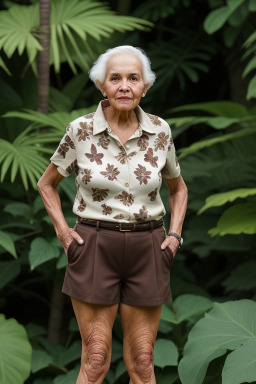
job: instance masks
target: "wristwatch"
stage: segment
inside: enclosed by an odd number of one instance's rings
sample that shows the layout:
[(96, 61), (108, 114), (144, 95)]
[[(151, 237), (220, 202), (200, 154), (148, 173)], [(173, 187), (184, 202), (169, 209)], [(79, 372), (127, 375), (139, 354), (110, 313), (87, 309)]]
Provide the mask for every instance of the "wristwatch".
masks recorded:
[(181, 237), (177, 234), (173, 232), (168, 233), (168, 236), (174, 236), (179, 242), (179, 248), (182, 246), (183, 242), (183, 238)]

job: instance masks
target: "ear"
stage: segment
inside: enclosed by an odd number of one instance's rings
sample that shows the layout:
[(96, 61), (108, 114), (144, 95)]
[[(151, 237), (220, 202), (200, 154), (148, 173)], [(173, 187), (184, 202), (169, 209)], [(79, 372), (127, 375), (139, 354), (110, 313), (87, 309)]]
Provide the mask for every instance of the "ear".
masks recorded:
[(148, 83), (144, 85), (144, 90), (142, 94), (142, 97), (145, 97), (150, 86), (150, 84)]
[(97, 87), (98, 87), (104, 97), (106, 97), (107, 96), (103, 86), (100, 82), (99, 80), (96, 80)]

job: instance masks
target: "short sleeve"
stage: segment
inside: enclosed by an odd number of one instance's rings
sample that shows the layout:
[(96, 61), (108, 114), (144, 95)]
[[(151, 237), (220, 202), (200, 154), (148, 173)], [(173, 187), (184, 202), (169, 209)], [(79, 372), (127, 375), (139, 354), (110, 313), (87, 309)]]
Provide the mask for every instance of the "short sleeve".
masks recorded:
[(178, 177), (180, 174), (180, 166), (178, 162), (175, 148), (173, 140), (171, 131), (170, 126), (166, 123), (168, 125), (169, 135), (168, 150), (167, 148), (166, 161), (165, 166), (162, 168), (161, 173), (163, 178), (170, 179)]
[(66, 129), (66, 133), (61, 140), (58, 147), (50, 159), (51, 162), (56, 165), (59, 173), (65, 177), (69, 176), (72, 172), (76, 171), (77, 165), (76, 151), (75, 142), (73, 135), (73, 128), (70, 123)]

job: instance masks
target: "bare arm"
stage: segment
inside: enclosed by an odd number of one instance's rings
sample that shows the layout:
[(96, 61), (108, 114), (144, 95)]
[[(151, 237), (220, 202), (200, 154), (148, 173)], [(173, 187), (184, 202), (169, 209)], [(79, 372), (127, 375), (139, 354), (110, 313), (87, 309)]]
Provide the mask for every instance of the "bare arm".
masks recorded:
[[(168, 189), (168, 204), (171, 214), (171, 218), (169, 232), (174, 232), (181, 236), (182, 227), (187, 207), (188, 193), (186, 185), (181, 175), (176, 178), (170, 179), (163, 179)], [(164, 241), (161, 246), (162, 249), (165, 249), (166, 246), (169, 246), (173, 253), (175, 255), (179, 246), (178, 240), (173, 236), (168, 236)]]
[(46, 209), (50, 217), (54, 227), (57, 236), (61, 241), (66, 252), (68, 247), (74, 238), (80, 245), (84, 242), (80, 236), (73, 229), (69, 228), (62, 211), (60, 197), (58, 193), (57, 188), (58, 184), (62, 181), (64, 177), (57, 171), (57, 167), (52, 162), (47, 168), (37, 184), (39, 192), (41, 196)]

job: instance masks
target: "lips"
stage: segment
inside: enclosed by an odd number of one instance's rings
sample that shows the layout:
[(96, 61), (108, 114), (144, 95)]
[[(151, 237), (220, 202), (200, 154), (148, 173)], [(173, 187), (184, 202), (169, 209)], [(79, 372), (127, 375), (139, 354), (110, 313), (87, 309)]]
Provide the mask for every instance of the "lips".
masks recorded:
[(118, 100), (131, 100), (131, 98), (127, 97), (119, 97)]

